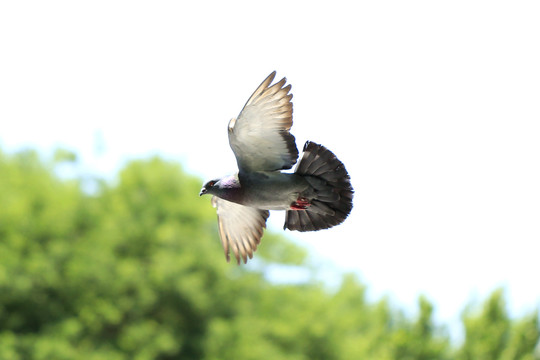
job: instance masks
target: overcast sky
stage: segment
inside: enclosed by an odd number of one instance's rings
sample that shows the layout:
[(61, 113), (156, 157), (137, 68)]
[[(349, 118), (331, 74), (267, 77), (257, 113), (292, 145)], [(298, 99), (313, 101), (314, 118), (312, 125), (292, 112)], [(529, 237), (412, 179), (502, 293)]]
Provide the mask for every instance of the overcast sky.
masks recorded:
[[(342, 226), (315, 233), (286, 233), (301, 244), (310, 246), (315, 256), (345, 270), (354, 270), (369, 287), (372, 297), (389, 294), (398, 302), (411, 308), (421, 292), (435, 303), (438, 319), (455, 321), (469, 300), (484, 297), (498, 286), (506, 287), (510, 311), (517, 316), (540, 305), (540, 20), (540, 4), (536, 1), (408, 1), (330, 2), (273, 1), (269, 2), (159, 1), (17, 1), (0, 3), (0, 147), (5, 151), (30, 146), (46, 152), (59, 145), (78, 151), (86, 169), (110, 176), (128, 159), (157, 153), (182, 162), (188, 171), (205, 179), (236, 172), (236, 163), (228, 145), (226, 130), (229, 119), (237, 115), (252, 92), (270, 72), (277, 69), (277, 79), (286, 76), (293, 87), (294, 125), (292, 129), (300, 149), (307, 139), (326, 145), (347, 165), (356, 192), (353, 212)], [(279, 232), (283, 221), (282, 213), (273, 213), (270, 225)], [(97, 157), (94, 150), (97, 133), (102, 140), (105, 155)]]

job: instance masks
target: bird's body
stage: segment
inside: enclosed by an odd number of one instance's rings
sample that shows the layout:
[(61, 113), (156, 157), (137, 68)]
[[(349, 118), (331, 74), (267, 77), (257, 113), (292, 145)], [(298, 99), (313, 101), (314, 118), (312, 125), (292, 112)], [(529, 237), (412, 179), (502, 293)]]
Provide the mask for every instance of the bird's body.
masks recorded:
[(298, 175), (293, 173), (273, 172), (261, 172), (242, 173), (242, 172), (223, 177), (219, 181), (222, 187), (216, 190), (214, 194), (225, 200), (258, 209), (265, 210), (289, 210), (298, 198), (305, 197), (312, 192), (309, 184), (304, 177)]
[(291, 205), (305, 192), (310, 189), (309, 183), (303, 177), (293, 173), (271, 172), (255, 172), (251, 173), (239, 173), (238, 176), (244, 189), (244, 197), (241, 204), (259, 209), (266, 210), (289, 210)]
[(239, 169), (238, 173), (207, 182), (203, 187), (200, 194), (213, 194), (212, 203), (217, 208), (219, 231), (227, 259), (231, 248), (239, 264), (241, 259), (245, 262), (252, 256), (262, 236), (269, 210), (286, 210), (286, 218), (284, 228), (301, 231), (311, 231), (329, 228), (343, 222), (352, 209), (353, 191), (348, 174), (343, 164), (325, 147), (309, 141), (305, 143), (303, 155), (292, 174), (280, 171), (289, 169), (297, 162), (298, 154), (294, 137), (289, 131), (292, 125), (292, 107), (290, 85), (285, 86), (285, 78), (271, 86), (275, 71), (267, 77), (250, 98), (237, 118), (233, 118), (229, 123), (229, 142), (237, 160)]

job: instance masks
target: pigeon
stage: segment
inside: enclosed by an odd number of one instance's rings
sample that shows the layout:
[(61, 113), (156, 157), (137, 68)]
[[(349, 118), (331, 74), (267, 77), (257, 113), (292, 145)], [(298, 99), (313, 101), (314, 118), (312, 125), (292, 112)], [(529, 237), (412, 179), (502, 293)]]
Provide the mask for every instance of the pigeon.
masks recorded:
[[(231, 119), (228, 125), (229, 144), (237, 160), (238, 172), (232, 175), (214, 179), (205, 183), (200, 192), (200, 196), (207, 194), (213, 195), (211, 201), (217, 212), (219, 233), (227, 261), (230, 262), (230, 251), (234, 254), (238, 264), (252, 258), (254, 252), (260, 243), (270, 210), (286, 210), (284, 229), (294, 230), (303, 232), (327, 229), (342, 223), (352, 210), (353, 190), (347, 170), (343, 164), (330, 150), (319, 144), (309, 141), (304, 144), (302, 157), (297, 164), (299, 154), (294, 137), (291, 133), (293, 108), (292, 103), (291, 85), (286, 85), (286, 77), (272, 84), (276, 74), (275, 70), (265, 79), (250, 97), (237, 118)], [(294, 172), (283, 172), (292, 168), (297, 162)]]

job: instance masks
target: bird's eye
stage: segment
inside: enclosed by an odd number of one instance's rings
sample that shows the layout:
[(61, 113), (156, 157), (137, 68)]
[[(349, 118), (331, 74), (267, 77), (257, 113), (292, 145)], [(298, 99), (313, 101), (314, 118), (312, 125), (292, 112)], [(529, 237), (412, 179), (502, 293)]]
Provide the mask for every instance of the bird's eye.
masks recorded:
[(207, 185), (209, 187), (213, 187), (215, 185), (215, 181), (209, 181)]

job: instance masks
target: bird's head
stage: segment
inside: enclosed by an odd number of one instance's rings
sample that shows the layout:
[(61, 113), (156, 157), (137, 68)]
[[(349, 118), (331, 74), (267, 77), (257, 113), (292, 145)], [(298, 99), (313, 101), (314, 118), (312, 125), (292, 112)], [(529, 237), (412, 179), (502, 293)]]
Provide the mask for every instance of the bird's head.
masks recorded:
[(202, 188), (199, 195), (210, 194), (218, 196), (223, 198), (227, 198), (227, 195), (231, 195), (235, 193), (235, 189), (239, 189), (240, 185), (237, 175), (231, 175), (218, 179), (214, 179), (207, 182)]
[(217, 189), (219, 188), (220, 179), (214, 179), (205, 183), (200, 192), (199, 196), (201, 196), (207, 194), (215, 194)]

